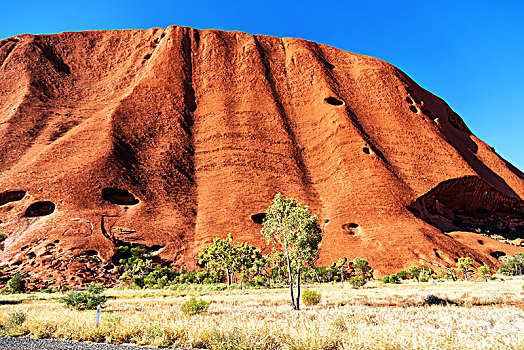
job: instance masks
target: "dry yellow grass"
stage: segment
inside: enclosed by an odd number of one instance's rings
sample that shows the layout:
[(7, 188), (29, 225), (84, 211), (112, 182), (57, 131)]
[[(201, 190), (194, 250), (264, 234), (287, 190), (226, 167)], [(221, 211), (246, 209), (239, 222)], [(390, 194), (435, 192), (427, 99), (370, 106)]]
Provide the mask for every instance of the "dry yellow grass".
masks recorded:
[[(505, 282), (494, 281), (485, 283), (463, 282), (431, 284), (415, 283), (396, 285), (370, 284), (365, 289), (355, 290), (341, 284), (310, 286), (322, 294), (321, 304), (298, 311), (291, 311), (287, 289), (235, 290), (223, 292), (192, 292), (184, 293), (166, 290), (108, 290), (105, 294), (111, 297), (102, 313), (100, 328), (94, 329), (95, 312), (68, 310), (56, 300), (61, 296), (56, 294), (14, 295), (0, 297), (0, 323), (5, 324), (10, 313), (21, 310), (27, 313), (27, 319), (21, 326), (8, 329), (9, 335), (116, 343), (133, 343), (145, 345), (222, 349), (484, 349), (524, 349), (524, 310), (517, 305), (523, 303), (522, 280), (514, 278)], [(211, 302), (207, 315), (187, 316), (180, 311), (180, 306), (191, 294)], [(433, 294), (462, 304), (462, 306), (422, 306), (423, 296)]]

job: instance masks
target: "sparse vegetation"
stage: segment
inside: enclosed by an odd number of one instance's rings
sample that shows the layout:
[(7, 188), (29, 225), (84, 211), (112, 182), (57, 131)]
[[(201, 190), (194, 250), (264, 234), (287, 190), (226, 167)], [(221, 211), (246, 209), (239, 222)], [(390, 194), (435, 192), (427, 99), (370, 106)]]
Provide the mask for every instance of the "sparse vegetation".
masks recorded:
[(362, 276), (352, 276), (349, 281), (353, 288), (357, 289), (363, 287), (366, 283), (366, 282)]
[(4, 242), (7, 238), (7, 236), (4, 232), (0, 232), (0, 251), (4, 250)]
[(302, 300), (304, 304), (308, 306), (315, 305), (319, 304), (321, 300), (321, 294), (314, 290), (310, 289), (307, 289), (303, 291)]
[(513, 256), (502, 257), (505, 263), (499, 268), (498, 273), (508, 276), (518, 276), (524, 274), (524, 252), (518, 253)]
[(8, 284), (9, 291), (12, 293), (22, 293), (25, 291), (25, 287), (26, 283), (24, 276), (23, 276), (18, 273), (10, 279), (9, 280), (7, 284)]
[(209, 305), (207, 304), (209, 303), (204, 300), (200, 299), (196, 299), (195, 297), (191, 297), (188, 301), (184, 302), (181, 307), (182, 312), (187, 315), (195, 315), (203, 313), (207, 311)]
[[(207, 290), (181, 290), (163, 290), (111, 289), (103, 292), (109, 297), (103, 310), (99, 329), (93, 329), (94, 313), (64, 307), (58, 303), (59, 294), (18, 294), (0, 296), (0, 325), (7, 325), (9, 314), (16, 312), (25, 312), (28, 318), (20, 326), (12, 327), (9, 335), (43, 338), (72, 339), (83, 341), (118, 343), (130, 343), (163, 347), (220, 349), (231, 345), (238, 349), (300, 349), (307, 350), (330, 349), (444, 349), (449, 350), (468, 349), (521, 349), (524, 345), (524, 313), (513, 303), (522, 303), (522, 278), (508, 277), (505, 282), (489, 281), (481, 284), (470, 281), (444, 282), (434, 285), (411, 281), (396, 285), (368, 282), (368, 288), (357, 289), (343, 288), (338, 284), (315, 285), (315, 290), (322, 294), (322, 302), (315, 307), (305, 308), (300, 312), (289, 312), (289, 290), (284, 288), (211, 291)], [(209, 302), (208, 313), (187, 315), (180, 309), (189, 296)], [(432, 295), (447, 302), (447, 305), (433, 302), (427, 295)], [(484, 307), (500, 303), (505, 307)]]
[(71, 291), (65, 296), (59, 300), (67, 306), (67, 307), (74, 308), (78, 310), (88, 310), (97, 308), (97, 306), (102, 304), (106, 302), (108, 299), (100, 294), (105, 288), (100, 284), (90, 284), (85, 292), (75, 291)]

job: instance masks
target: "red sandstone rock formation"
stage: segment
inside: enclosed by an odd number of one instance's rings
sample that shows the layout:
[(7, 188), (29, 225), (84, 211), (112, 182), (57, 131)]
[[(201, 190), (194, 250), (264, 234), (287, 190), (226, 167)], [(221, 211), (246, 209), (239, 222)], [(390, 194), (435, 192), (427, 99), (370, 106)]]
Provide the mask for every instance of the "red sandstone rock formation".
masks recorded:
[(498, 215), (515, 226), (522, 224), (522, 199), (524, 195), (524, 175), (475, 137), (445, 102), (423, 89), (396, 67), (379, 60), (298, 39), (280, 38), (172, 26), (166, 29), (84, 32), (52, 35), (22, 35), (0, 41), (0, 230), (9, 235), (0, 259), (4, 266), (17, 265), (9, 271), (30, 271), (33, 277), (83, 282), (115, 273), (112, 258), (120, 241), (159, 247), (159, 257), (192, 266), (199, 246), (231, 231), (235, 239), (265, 246), (252, 215), (263, 212), (277, 191), (307, 204), (320, 219), (327, 219), (320, 264), (328, 264), (342, 257), (365, 257), (378, 273), (390, 273), (419, 262), (418, 256), (452, 265), (459, 256), (471, 256), (481, 263), (496, 264), (490, 255), (440, 230), (454, 228), (452, 222), (462, 205), (475, 207), (466, 214)]

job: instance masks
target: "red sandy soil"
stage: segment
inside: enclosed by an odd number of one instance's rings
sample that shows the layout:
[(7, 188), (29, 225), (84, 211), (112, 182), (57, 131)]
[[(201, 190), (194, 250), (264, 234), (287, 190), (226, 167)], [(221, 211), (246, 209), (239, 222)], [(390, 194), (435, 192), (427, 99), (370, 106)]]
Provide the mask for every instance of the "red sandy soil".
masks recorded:
[[(471, 133), (460, 117), (441, 99), (424, 90), (399, 69), (381, 60), (302, 40), (172, 26), (162, 29), (64, 33), (55, 35), (22, 35), (0, 41), (0, 229), (9, 235), (0, 262), (14, 271), (28, 272), (35, 278), (82, 282), (103, 278), (113, 279), (116, 272), (111, 260), (120, 241), (157, 246), (159, 257), (192, 267), (200, 245), (231, 232), (235, 239), (264, 247), (259, 225), (250, 216), (264, 212), (277, 191), (307, 204), (320, 220), (327, 219), (319, 264), (328, 264), (342, 257), (365, 257), (378, 274), (391, 273), (420, 261), (419, 257), (452, 265), (459, 256), (471, 256), (478, 262), (493, 266), (500, 263), (471, 239), (442, 232), (456, 230), (451, 223), (455, 215), (516, 226), (524, 221), (524, 175)], [(505, 245), (495, 249), (513, 252), (513, 246)]]

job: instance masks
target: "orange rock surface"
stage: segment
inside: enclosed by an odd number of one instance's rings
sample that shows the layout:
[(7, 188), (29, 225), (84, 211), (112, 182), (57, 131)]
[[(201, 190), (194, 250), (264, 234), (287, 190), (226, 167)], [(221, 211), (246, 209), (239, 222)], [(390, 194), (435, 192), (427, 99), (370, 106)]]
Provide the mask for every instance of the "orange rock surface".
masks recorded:
[[(441, 99), (424, 90), (399, 69), (381, 60), (302, 40), (172, 26), (164, 29), (82, 32), (47, 35), (22, 35), (0, 41), (0, 231), (9, 234), (0, 261), (12, 271), (29, 272), (34, 277), (81, 283), (102, 277), (112, 279), (116, 271), (112, 261), (117, 245), (124, 242), (156, 246), (158, 257), (194, 267), (199, 246), (231, 231), (235, 239), (264, 247), (260, 227), (250, 216), (264, 211), (278, 191), (307, 205), (321, 220), (326, 219), (320, 264), (328, 264), (342, 257), (365, 257), (378, 274), (390, 273), (419, 262), (419, 257), (451, 264), (460, 256), (470, 256), (480, 263), (497, 264), (491, 255), (463, 239), (445, 234), (455, 215), (469, 214), (460, 211), (464, 203), (476, 203), (473, 216), (486, 211), (516, 228), (523, 224), (524, 175), (471, 133), (459, 116)], [(483, 199), (483, 193), (497, 199), (497, 205)], [(466, 199), (460, 197), (463, 186), (469, 193)]]

